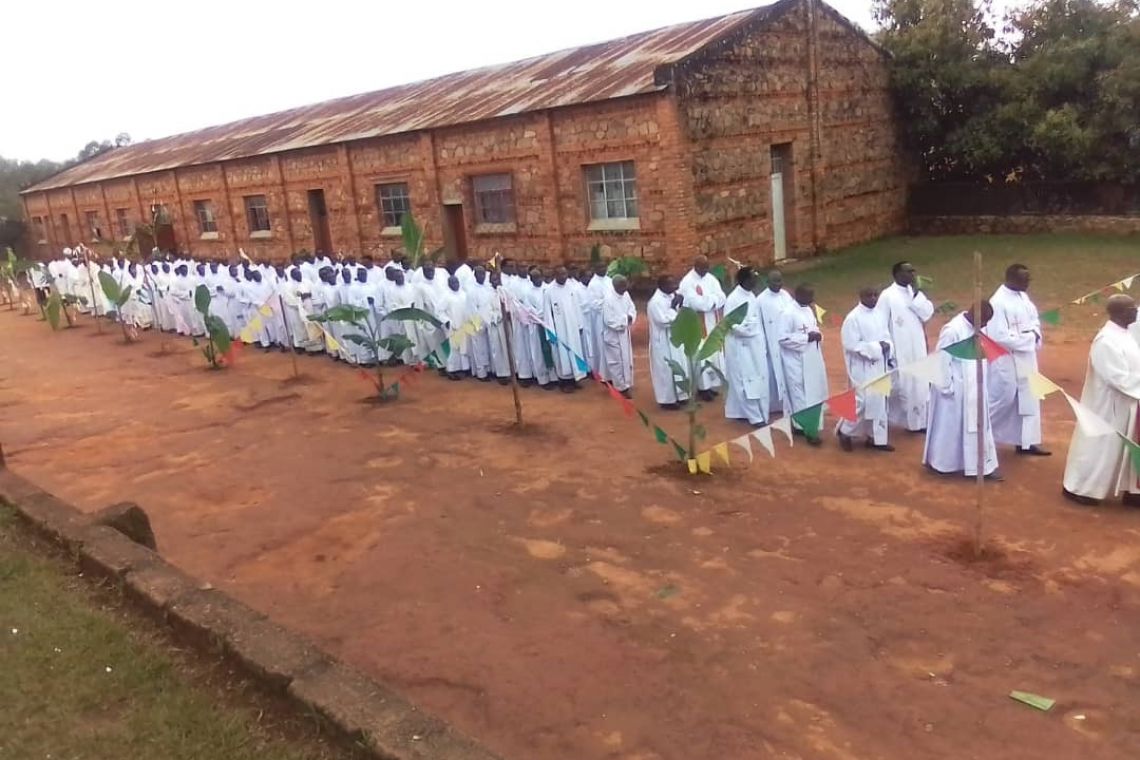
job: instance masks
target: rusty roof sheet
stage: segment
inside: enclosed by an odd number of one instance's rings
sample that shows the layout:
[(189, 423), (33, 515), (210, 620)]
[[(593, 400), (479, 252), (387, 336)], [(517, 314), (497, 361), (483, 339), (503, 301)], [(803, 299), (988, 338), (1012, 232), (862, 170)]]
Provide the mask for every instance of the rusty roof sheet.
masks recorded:
[(766, 15), (779, 4), (706, 20), (680, 24), (601, 43), (556, 52), (511, 63), (451, 74), (424, 81), (332, 100), (115, 149), (67, 169), (27, 189), (25, 193), (187, 166), (280, 152), (347, 141), (472, 122), (524, 113), (659, 91), (668, 86), (654, 82), (657, 68), (678, 62), (748, 22)]

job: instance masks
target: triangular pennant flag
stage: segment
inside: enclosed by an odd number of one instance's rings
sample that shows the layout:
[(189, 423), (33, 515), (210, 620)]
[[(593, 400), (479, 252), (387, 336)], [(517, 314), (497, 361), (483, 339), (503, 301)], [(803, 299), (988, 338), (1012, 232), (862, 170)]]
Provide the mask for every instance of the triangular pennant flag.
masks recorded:
[(1098, 295), (1107, 297), (1113, 295), (1115, 290), (1117, 290), (1120, 283), (1114, 283), (1114, 284), (1107, 286), (1103, 288), (1099, 291)]
[(1117, 435), (1123, 440), (1128, 451), (1132, 468), (1134, 473), (1140, 473), (1140, 445), (1138, 445), (1126, 436), (1118, 432)]
[(983, 333), (979, 333), (981, 348), (986, 360), (990, 362), (995, 361), (1003, 356), (1009, 355), (1009, 351)]
[(1061, 324), (1061, 315), (1059, 309), (1052, 309), (1054, 310), (1047, 311), (1040, 314), (1040, 320), (1045, 323), (1055, 326)]
[(584, 373), (589, 373), (589, 366), (585, 359), (575, 354), (574, 357), (576, 364), (578, 370)]
[(734, 444), (744, 449), (744, 450), (748, 455), (750, 465), (753, 460), (753, 455), (751, 447), (751, 434), (746, 434), (730, 441)]
[(726, 442), (722, 442), (713, 447), (713, 451), (723, 460), (726, 465), (730, 465), (728, 443)]
[(625, 399), (618, 390), (612, 385), (607, 383), (606, 385), (609, 395), (614, 399), (620, 402)]
[(594, 380), (600, 383), (604, 383), (605, 382), (601, 376), (598, 372), (593, 372), (592, 376)]
[(773, 458), (775, 455), (773, 441), (771, 430), (775, 425), (759, 428), (750, 434)]
[(688, 457), (688, 453), (685, 448), (675, 441), (671, 441), (679, 460), (684, 462)]
[(817, 321), (821, 326), (824, 322), (824, 318), (828, 312), (817, 304), (814, 303), (812, 304)]
[(1119, 292), (1124, 292), (1125, 288), (1123, 281), (1116, 282), (1111, 287), (1115, 288)]
[(827, 404), (828, 410), (835, 416), (851, 422), (858, 422), (856, 391), (853, 388), (845, 392), (832, 397), (828, 399)]
[(254, 339), (253, 333), (248, 326), (243, 328), (239, 335), (240, 340), (247, 343), (252, 343)]
[(881, 396), (888, 397), (892, 390), (892, 378), (891, 373), (887, 373), (882, 376), (872, 381), (865, 386), (865, 390)]
[(903, 365), (898, 369), (902, 373), (923, 380), (930, 384), (941, 385), (944, 381), (943, 374), (942, 359), (938, 351), (921, 360)]
[(1031, 372), (1027, 377), (1029, 389), (1036, 399), (1042, 400), (1052, 393), (1058, 391), (1062, 391), (1062, 388), (1039, 372)]
[(667, 433), (663, 429), (658, 426), (654, 426), (653, 431), (656, 439), (658, 443), (663, 444), (668, 443), (669, 439)]
[(697, 462), (698, 468), (702, 473), (711, 474), (711, 453), (707, 451), (697, 455)]
[(956, 358), (964, 360), (976, 360), (978, 357), (978, 346), (974, 336), (970, 336), (962, 340), (947, 346), (942, 349)]
[(1122, 287), (1126, 290), (1131, 288), (1135, 279), (1136, 279), (1137, 275), (1133, 275), (1128, 277), (1121, 281)]
[[(776, 430), (784, 434), (790, 445), (794, 445), (791, 423), (791, 417), (785, 415), (779, 420), (773, 423), (769, 426), (772, 430)], [(772, 438), (769, 434), (769, 440)]]
[(341, 347), (338, 341), (330, 335), (326, 333), (326, 341), (328, 349), (334, 352), (339, 352)]
[(635, 407), (631, 401), (623, 396), (622, 397), (619, 392), (620, 403), (626, 416), (632, 418), (634, 415)]
[(819, 403), (796, 412), (791, 415), (791, 419), (802, 429), (807, 437), (814, 438), (818, 437), (821, 428), (823, 413), (823, 404)]
[(698, 465), (697, 460), (693, 459), (688, 459), (687, 461), (689, 472), (694, 475), (698, 473)]
[(650, 425), (649, 419), (645, 413), (639, 409), (637, 413), (643, 425), (647, 427)]
[(1080, 305), (1084, 303), (1087, 297), (1086, 296), (1082, 296), (1072, 301), (1071, 303), (1076, 305)]
[(273, 312), (272, 308), (267, 304), (260, 306), (258, 311), (262, 315), (267, 317), (272, 316)]
[(556, 334), (549, 328), (545, 328), (545, 332), (548, 342), (554, 345), (558, 345), (558, 339)]
[(1066, 399), (1072, 408), (1081, 432), (1090, 437), (1099, 437), (1113, 434), (1117, 432), (1112, 426), (1067, 393), (1063, 392)]

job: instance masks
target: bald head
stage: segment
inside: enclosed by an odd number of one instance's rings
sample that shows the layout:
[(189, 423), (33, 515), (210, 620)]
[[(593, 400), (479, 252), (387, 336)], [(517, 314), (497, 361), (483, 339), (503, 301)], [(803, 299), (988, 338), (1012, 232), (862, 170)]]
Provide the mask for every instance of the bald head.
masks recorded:
[(879, 295), (879, 288), (872, 286), (863, 286), (859, 291), (859, 299), (861, 304), (867, 308), (874, 309), (877, 303)]
[(1137, 307), (1134, 299), (1126, 294), (1120, 293), (1109, 296), (1106, 306), (1106, 311), (1110, 320), (1122, 327), (1126, 328), (1137, 320)]
[(767, 275), (767, 287), (774, 293), (779, 293), (783, 287), (783, 279), (782, 272), (777, 269), (771, 269)]
[(703, 255), (699, 255), (694, 258), (693, 265), (693, 269), (698, 275), (703, 277), (709, 270), (709, 265), (708, 258)]

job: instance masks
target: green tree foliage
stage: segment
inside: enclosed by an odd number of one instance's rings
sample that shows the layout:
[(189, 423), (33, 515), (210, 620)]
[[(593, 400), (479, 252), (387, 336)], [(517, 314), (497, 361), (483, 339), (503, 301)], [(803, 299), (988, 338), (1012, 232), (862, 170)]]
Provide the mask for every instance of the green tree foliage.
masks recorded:
[[(212, 299), (208, 286), (198, 285), (194, 293), (194, 299), (195, 309), (202, 315), (206, 331), (206, 346), (201, 348), (203, 354), (212, 369), (217, 370), (225, 366), (233, 345), (233, 339), (224, 321), (219, 317), (209, 312)], [(192, 343), (196, 346), (200, 345), (198, 339), (194, 338)]]
[(892, 53), (891, 80), (906, 144), (918, 157), (926, 179), (1012, 181), (1017, 179), (1132, 182), (1140, 178), (1140, 17), (1137, 0), (1035, 0), (1009, 15), (999, 34), (987, 0), (875, 0), (875, 17), (882, 27), (877, 39)]

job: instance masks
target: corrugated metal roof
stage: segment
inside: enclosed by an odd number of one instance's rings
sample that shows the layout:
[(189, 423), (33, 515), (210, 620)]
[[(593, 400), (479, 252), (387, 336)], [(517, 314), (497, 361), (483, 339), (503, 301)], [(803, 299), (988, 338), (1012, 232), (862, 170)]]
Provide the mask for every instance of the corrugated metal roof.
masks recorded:
[(347, 141), (472, 122), (534, 111), (661, 91), (666, 85), (654, 83), (657, 68), (678, 62), (745, 23), (766, 15), (774, 5), (715, 18), (672, 26), (607, 42), (552, 53), (516, 62), (452, 74), (425, 81), (342, 98), (115, 149), (70, 168), (23, 191), (31, 192), (198, 164), (209, 163)]

